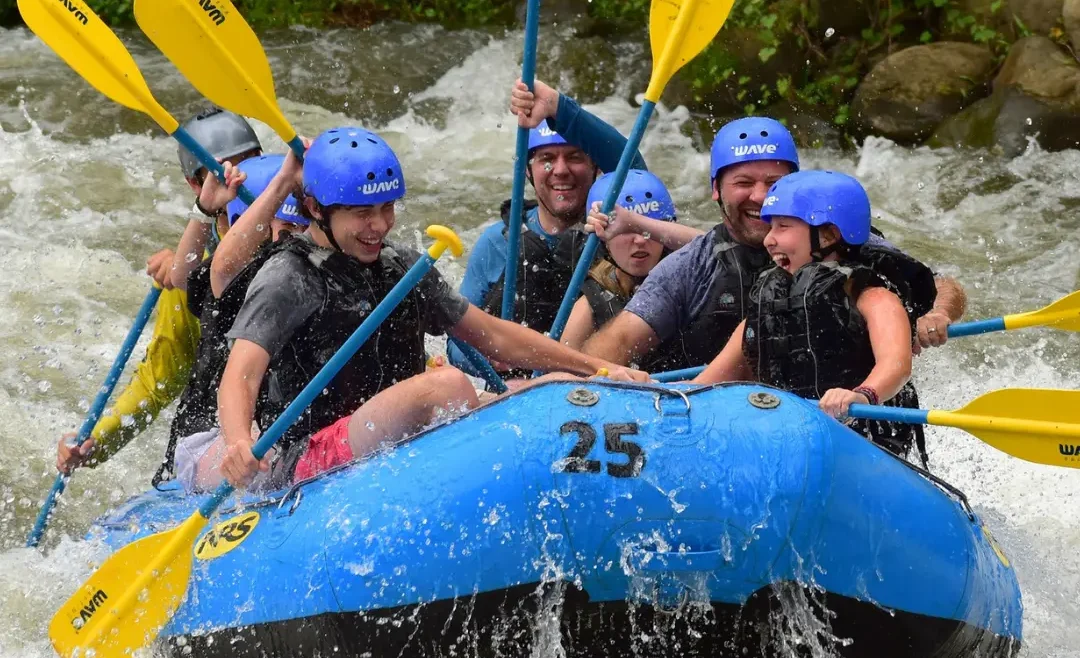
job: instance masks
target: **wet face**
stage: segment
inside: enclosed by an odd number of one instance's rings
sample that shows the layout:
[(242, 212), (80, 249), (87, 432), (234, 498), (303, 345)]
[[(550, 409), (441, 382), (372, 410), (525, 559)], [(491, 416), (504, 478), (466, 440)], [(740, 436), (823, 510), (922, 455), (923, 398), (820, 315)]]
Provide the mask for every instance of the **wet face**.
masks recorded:
[[(343, 252), (365, 263), (372, 263), (377, 260), (382, 249), (385, 236), (391, 231), (395, 223), (395, 206), (392, 202), (375, 205), (355, 206), (337, 206), (330, 209), (330, 228), (338, 245)], [(310, 197), (305, 200), (309, 212), (313, 217), (322, 218), (314, 201)], [(313, 232), (321, 233), (321, 228), (316, 224), (312, 224)]]
[[(764, 246), (772, 258), (775, 264), (789, 272), (793, 273), (813, 260), (811, 249), (811, 226), (805, 222), (793, 217), (780, 216), (772, 218), (771, 223), (766, 225), (771, 227), (764, 239)], [(838, 232), (834, 226), (828, 225), (819, 228), (819, 242), (821, 247), (828, 247), (838, 240)], [(827, 258), (836, 258), (835, 253)]]
[(568, 223), (575, 223), (584, 216), (588, 192), (596, 177), (596, 167), (590, 158), (579, 148), (567, 145), (539, 147), (530, 158), (530, 168), (533, 184), (538, 201), (556, 218)]
[(662, 255), (663, 247), (658, 241), (650, 239), (647, 236), (635, 233), (624, 233), (606, 242), (606, 248), (620, 269), (635, 277), (642, 278), (646, 277), (659, 261)]
[(733, 165), (723, 170), (718, 178), (714, 181), (713, 199), (720, 202), (728, 229), (736, 241), (751, 246), (758, 247), (762, 245), (765, 236), (769, 231), (769, 225), (760, 219), (760, 212), (769, 188), (778, 180), (791, 172), (791, 166), (785, 162), (773, 161), (758, 161)]

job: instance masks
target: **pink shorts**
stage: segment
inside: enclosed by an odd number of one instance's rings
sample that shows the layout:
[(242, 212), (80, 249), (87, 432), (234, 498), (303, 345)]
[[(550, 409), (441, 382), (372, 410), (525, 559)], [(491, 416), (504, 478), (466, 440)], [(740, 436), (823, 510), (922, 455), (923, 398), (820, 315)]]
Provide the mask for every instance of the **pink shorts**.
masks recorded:
[(320, 430), (311, 437), (306, 450), (297, 463), (294, 475), (293, 482), (297, 482), (317, 475), (336, 466), (349, 462), (353, 459), (353, 454), (348, 437), (349, 415), (340, 419), (331, 425)]

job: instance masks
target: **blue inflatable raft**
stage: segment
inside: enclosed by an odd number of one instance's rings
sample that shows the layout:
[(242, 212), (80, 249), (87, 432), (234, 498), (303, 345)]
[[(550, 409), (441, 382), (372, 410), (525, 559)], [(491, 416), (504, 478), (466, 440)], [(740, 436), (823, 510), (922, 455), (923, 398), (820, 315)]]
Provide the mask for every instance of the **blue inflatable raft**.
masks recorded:
[[(186, 599), (161, 635), (159, 650), (182, 656), (524, 656), (543, 643), (559, 643), (570, 656), (683, 656), (802, 655), (790, 647), (820, 645), (841, 656), (1002, 657), (1015, 655), (1021, 643), (1022, 605), (1016, 576), (1007, 558), (960, 492), (889, 455), (795, 396), (759, 385), (649, 386), (590, 381), (546, 383), (508, 397), (424, 433), (391, 453), (330, 472), (269, 496), (228, 502), (195, 546), (195, 564)], [(172, 527), (196, 508), (201, 500), (169, 489), (142, 494), (99, 521), (90, 534), (116, 549), (141, 536)]]

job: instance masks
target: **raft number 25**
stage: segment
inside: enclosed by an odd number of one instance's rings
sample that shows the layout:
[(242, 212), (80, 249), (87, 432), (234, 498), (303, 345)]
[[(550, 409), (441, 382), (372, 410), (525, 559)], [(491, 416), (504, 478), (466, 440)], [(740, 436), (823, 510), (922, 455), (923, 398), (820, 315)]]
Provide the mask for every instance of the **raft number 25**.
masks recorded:
[[(626, 463), (610, 462), (606, 463), (606, 471), (609, 476), (620, 478), (638, 477), (646, 464), (646, 455), (644, 449), (637, 443), (624, 440), (624, 436), (637, 435), (639, 426), (635, 423), (609, 423), (603, 425), (605, 448), (608, 453), (625, 455), (627, 459)], [(561, 473), (600, 473), (602, 469), (601, 461), (587, 458), (597, 441), (597, 431), (590, 425), (581, 421), (569, 421), (560, 426), (560, 435), (576, 434), (578, 438), (576, 443), (568, 455), (559, 462)]]

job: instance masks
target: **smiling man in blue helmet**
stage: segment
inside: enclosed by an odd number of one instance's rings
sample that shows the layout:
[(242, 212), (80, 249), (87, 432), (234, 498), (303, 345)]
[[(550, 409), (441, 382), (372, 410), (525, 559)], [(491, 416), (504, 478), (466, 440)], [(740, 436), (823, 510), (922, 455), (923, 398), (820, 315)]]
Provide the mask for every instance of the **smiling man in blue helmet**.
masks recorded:
[[(451, 289), (433, 267), (279, 441), (275, 455), (260, 462), (252, 457), (252, 420), (267, 429), (419, 258), (419, 252), (385, 240), (396, 222), (395, 203), (406, 194), (405, 178), (396, 154), (380, 136), (356, 127), (330, 129), (313, 141), (301, 166), (293, 154), (241, 220), (266, 222), (293, 190), (302, 189), (304, 209), (312, 221), (306, 233), (276, 242), (259, 266), (228, 336), (233, 342), (219, 392), (219, 416), (224, 439), (208, 449), (207, 454), (224, 454), (220, 464), (200, 462), (199, 471), (225, 478), (235, 486), (248, 486), (260, 472), (267, 473), (267, 484), (282, 484), (291, 476), (305, 478), (355, 458), (363, 458), (384, 443), (398, 441), (441, 415), (479, 404), (470, 381), (457, 368), (443, 367), (425, 372), (424, 336), (447, 334), (473, 345), (484, 355), (519, 367), (593, 375), (601, 367), (640, 381), (646, 376), (574, 351), (521, 325), (491, 317)], [(199, 472), (201, 486), (212, 486), (213, 477)]]
[[(516, 298), (512, 320), (541, 332), (550, 330), (573, 272), (573, 259), (585, 243), (581, 230), (586, 214), (586, 200), (590, 188), (601, 171), (614, 171), (621, 156), (624, 140), (617, 130), (596, 117), (575, 106), (564, 108), (561, 122), (552, 122), (531, 118), (527, 113), (517, 111), (520, 126), (529, 128), (527, 176), (534, 190), (535, 201), (526, 203), (520, 240)], [(495, 316), (501, 316), (510, 204), (507, 200), (502, 207), (502, 221), (492, 224), (478, 238), (468, 262), (460, 291), (470, 302)], [(475, 375), (461, 353), (452, 344), (448, 350), (451, 363)], [(644, 161), (638, 153), (631, 166), (635, 169), (646, 169)], [(527, 372), (501, 370), (506, 376), (527, 376)]]

